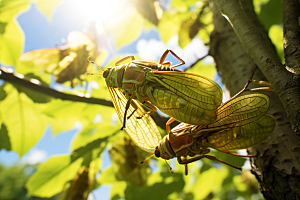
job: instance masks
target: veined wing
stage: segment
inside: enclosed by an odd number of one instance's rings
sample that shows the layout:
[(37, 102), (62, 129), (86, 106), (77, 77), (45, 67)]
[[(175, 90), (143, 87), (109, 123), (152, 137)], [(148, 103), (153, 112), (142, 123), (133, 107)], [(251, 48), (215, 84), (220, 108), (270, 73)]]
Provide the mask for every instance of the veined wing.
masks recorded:
[(212, 110), (217, 109), (220, 105), (222, 101), (222, 96), (223, 92), (220, 86), (212, 80), (200, 75), (190, 73), (180, 72), (170, 72), (160, 71), (151, 73), (149, 79), (159, 82), (164, 87), (198, 107), (202, 108), (206, 110)]
[(275, 120), (273, 116), (266, 114), (256, 121), (239, 127), (230, 128), (219, 131), (210, 136), (206, 137), (206, 140), (210, 147), (223, 151), (230, 151), (249, 148), (259, 143), (265, 139), (273, 132), (275, 125)]
[[(148, 152), (154, 153), (155, 147), (158, 145), (162, 138), (157, 126), (151, 117), (143, 108), (140, 103), (136, 100), (132, 99), (131, 104), (127, 112), (127, 116), (134, 112), (134, 114), (128, 119), (126, 119), (126, 127), (124, 129), (134, 142), (138, 146), (142, 149)], [(120, 89), (108, 87), (109, 92), (116, 111), (121, 123), (123, 123), (124, 116), (126, 104), (128, 100)], [(136, 115), (137, 116), (142, 116), (142, 119), (137, 119)], [(136, 111), (134, 111), (136, 106)]]
[(50, 66), (48, 65), (53, 65), (57, 66), (60, 60), (60, 50), (56, 48), (52, 48), (54, 49), (40, 49), (27, 52), (25, 54), (21, 55), (20, 60), (23, 63), (29, 66), (33, 66), (35, 67), (47, 69)]
[(207, 128), (201, 130), (196, 133), (196, 135), (200, 135), (203, 132), (218, 130), (242, 126), (257, 120), (265, 114), (269, 107), (269, 99), (267, 95), (258, 93), (253, 93), (251, 94), (246, 94), (230, 100), (225, 103), (218, 108), (217, 113), (217, 119), (211, 124), (207, 126)]

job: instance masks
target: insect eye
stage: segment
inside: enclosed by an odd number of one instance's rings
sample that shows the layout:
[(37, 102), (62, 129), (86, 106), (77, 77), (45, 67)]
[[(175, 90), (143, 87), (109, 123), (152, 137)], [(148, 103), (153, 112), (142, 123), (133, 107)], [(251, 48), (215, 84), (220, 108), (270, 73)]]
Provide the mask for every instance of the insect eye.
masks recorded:
[(160, 157), (160, 153), (158, 149), (159, 148), (156, 148), (154, 153), (156, 157)]
[(105, 78), (108, 76), (109, 72), (111, 69), (111, 67), (109, 67), (104, 71), (103, 76)]

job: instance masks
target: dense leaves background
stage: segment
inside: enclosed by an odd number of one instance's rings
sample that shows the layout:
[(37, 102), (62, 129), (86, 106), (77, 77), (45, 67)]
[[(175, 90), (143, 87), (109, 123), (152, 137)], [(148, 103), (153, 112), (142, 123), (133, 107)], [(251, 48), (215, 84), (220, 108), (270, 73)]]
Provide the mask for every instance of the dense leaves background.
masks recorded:
[[(67, 43), (51, 49), (40, 49), (23, 54), (25, 39), (27, 32), (20, 27), (16, 17), (28, 9), (31, 1), (3, 0), (0, 6), (0, 64), (8, 68), (1, 67), (0, 79), (4, 80), (0, 87), (0, 149), (17, 152), (21, 157), (32, 148), (43, 135), (48, 124), (55, 135), (72, 128), (76, 122), (81, 122), (83, 129), (65, 146), (70, 146), (70, 154), (53, 156), (38, 166), (31, 166), (32, 170), (28, 174), (28, 166), (21, 164), (11, 167), (0, 166), (0, 199), (29, 199), (37, 197), (44, 197), (56, 199), (86, 199), (91, 191), (103, 185), (112, 185), (110, 199), (156, 199), (238, 199), (258, 199), (262, 197), (258, 190), (255, 178), (247, 169), (242, 172), (204, 159), (200, 162), (189, 164), (189, 176), (184, 176), (184, 168), (172, 161), (173, 174), (169, 173), (167, 165), (160, 159), (152, 159), (142, 165), (136, 165), (133, 161), (141, 161), (149, 155), (136, 147), (124, 132), (119, 131), (121, 125), (115, 118), (114, 109), (109, 102), (109, 95), (102, 76), (84, 76), (85, 71), (94, 72), (98, 70), (85, 60), (89, 55), (104, 68), (111, 65), (126, 53), (115, 53), (124, 46), (137, 43), (142, 32), (154, 30), (158, 32), (161, 40), (167, 44), (176, 34), (179, 47), (184, 48), (195, 38), (200, 38), (204, 43), (209, 44), (211, 33), (214, 29), (209, 1), (188, 0), (156, 1), (150, 0), (142, 1), (134, 0), (128, 1), (121, 13), (114, 13), (115, 18), (103, 23), (102, 32), (97, 32), (96, 22), (91, 23), (85, 32), (68, 32)], [(253, 0), (255, 11), (264, 27), (269, 31), (270, 38), (276, 47), (278, 55), (283, 59), (281, 16), (280, 17), (281, 2), (276, 0)], [(187, 70), (214, 79), (215, 71), (214, 64), (206, 64), (200, 59), (196, 62), (187, 61)], [(50, 1), (38, 0), (36, 4), (38, 8), (50, 21), (53, 13), (63, 0)], [(213, 151), (211, 155), (237, 166), (243, 166), (245, 159), (226, 155)], [(101, 156), (105, 148), (109, 151), (113, 165), (100, 172)], [(41, 86), (52, 87), (55, 81), (63, 84), (59, 92), (45, 89)], [(113, 55), (110, 50), (111, 44), (116, 51)], [(95, 122), (95, 117), (101, 115), (101, 120)], [(98, 83), (97, 87), (90, 87), (95, 81)], [(16, 74), (11, 74), (12, 66)], [(161, 133), (165, 133), (162, 126)]]

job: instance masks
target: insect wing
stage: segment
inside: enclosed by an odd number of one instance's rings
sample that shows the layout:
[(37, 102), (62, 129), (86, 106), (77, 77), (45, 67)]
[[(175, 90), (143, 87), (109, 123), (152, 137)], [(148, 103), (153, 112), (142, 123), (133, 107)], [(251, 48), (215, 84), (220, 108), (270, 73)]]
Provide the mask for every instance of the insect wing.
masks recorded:
[(32, 66), (39, 68), (46, 69), (46, 71), (51, 72), (51, 69), (57, 67), (60, 60), (60, 54), (61, 50), (56, 48), (57, 49), (40, 49), (27, 52), (25, 54), (21, 55), (20, 59), (21, 63), (31, 67), (34, 67)]
[(222, 101), (222, 96), (223, 92), (220, 86), (212, 80), (202, 76), (190, 73), (180, 72), (167, 72), (162, 71), (158, 72), (154, 72), (154, 76), (157, 81), (166, 88), (178, 95), (178, 96), (188, 98), (189, 102), (197, 106), (207, 110), (213, 110), (219, 107)]
[(154, 87), (152, 94), (154, 100), (152, 100), (161, 111), (171, 116), (179, 121), (194, 125), (207, 125), (212, 123), (216, 118), (216, 110), (221, 103), (222, 99), (222, 90), (218, 84), (211, 80), (205, 77), (198, 75), (189, 73), (179, 72), (154, 72), (149, 74), (148, 80), (158, 83), (160, 87)]
[[(131, 104), (127, 112), (128, 116), (134, 112), (134, 114), (128, 119), (126, 119), (126, 126), (125, 130), (137, 146), (146, 151), (153, 153), (156, 147), (162, 139), (159, 131), (155, 123), (151, 117), (143, 108), (140, 103), (136, 100), (132, 99)], [(128, 100), (120, 89), (116, 88), (108, 87), (109, 92), (118, 116), (121, 122), (123, 123), (124, 116), (126, 104)], [(136, 116), (143, 117), (138, 120)]]
[(206, 138), (207, 143), (213, 148), (223, 151), (230, 151), (249, 148), (259, 143), (265, 139), (273, 132), (275, 125), (275, 120), (273, 116), (266, 114), (256, 121), (239, 127), (231, 128), (219, 131), (210, 136)]
[(217, 111), (217, 119), (205, 129), (203, 129), (197, 132), (196, 135), (202, 134), (202, 132), (213, 131), (229, 128), (237, 127), (242, 126), (257, 120), (265, 114), (269, 107), (269, 99), (267, 95), (258, 93), (254, 93), (250, 94), (247, 94), (230, 100), (219, 107)]

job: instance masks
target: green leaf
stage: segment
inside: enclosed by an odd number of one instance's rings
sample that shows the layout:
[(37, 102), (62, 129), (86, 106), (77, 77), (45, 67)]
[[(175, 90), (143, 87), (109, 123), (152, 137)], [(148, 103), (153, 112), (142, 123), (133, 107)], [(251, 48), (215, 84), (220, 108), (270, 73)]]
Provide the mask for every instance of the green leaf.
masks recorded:
[(200, 0), (172, 0), (171, 3), (173, 8), (180, 9), (188, 9), (190, 5), (191, 6), (193, 6)]
[(43, 197), (50, 197), (60, 192), (64, 189), (66, 183), (73, 179), (81, 165), (82, 158), (73, 161), (70, 156), (64, 155), (66, 156), (61, 156), (53, 157), (48, 160), (40, 165), (37, 170), (30, 178), (26, 184), (26, 187), (28, 191), (27, 195)]
[[(222, 184), (224, 180), (227, 176), (228, 172), (225, 167), (223, 170), (219, 170), (215, 168), (211, 168), (195, 177), (196, 179), (191, 191), (194, 195), (194, 199), (204, 199), (212, 192), (220, 190), (222, 186)], [(200, 192), (199, 189), (199, 188), (201, 188)]]
[(101, 171), (100, 177), (97, 181), (96, 186), (97, 187), (103, 184), (111, 184), (119, 181), (116, 177), (112, 168), (113, 167), (110, 167), (106, 169), (102, 172)]
[(23, 32), (20, 27), (16, 19), (16, 15), (21, 12), (28, 9), (29, 5), (29, 0), (25, 0), (21, 1), (17, 0), (2, 0), (0, 4), (0, 8), (1, 18), (0, 17), (1, 26), (0, 43), (0, 53), (1, 51), (0, 62), (6, 65), (13, 65), (16, 67), (17, 62), (22, 50), (23, 46), (24, 38), (25, 38)]
[(269, 0), (253, 0), (253, 3), (254, 9), (257, 14), (258, 15), (259, 15), (261, 11), (261, 7), (265, 4), (269, 2)]
[(158, 23), (158, 19), (157, 17), (155, 8), (154, 4), (155, 0), (142, 0), (144, 1), (137, 0), (133, 0), (133, 3), (138, 12), (146, 19), (148, 20), (155, 25), (159, 24)]
[(75, 137), (73, 140), (73, 143), (71, 149), (76, 149), (83, 146), (92, 141), (97, 139), (102, 138), (109, 136), (113, 136), (114, 135), (120, 131), (120, 126), (114, 126), (110, 125), (109, 121), (104, 121), (101, 123), (95, 124), (91, 121), (89, 124), (85, 125), (84, 129), (77, 135)]
[(203, 13), (200, 18), (202, 24), (201, 24), (199, 28), (200, 28), (199, 32), (198, 32), (197, 36), (200, 37), (204, 44), (205, 43), (209, 43), (210, 39), (210, 34), (214, 29), (214, 25), (212, 20), (213, 18), (213, 14), (209, 7), (205, 7), (204, 9), (205, 9)]
[[(76, 103), (75, 102), (75, 107), (73, 107), (73, 103), (69, 101), (65, 101), (58, 99), (53, 99), (53, 100), (45, 105), (42, 111), (42, 113), (46, 116), (48, 124), (49, 122), (50, 124), (54, 134), (57, 134), (58, 132), (65, 131), (72, 128), (77, 121), (80, 121), (80, 115), (76, 113)], [(70, 113), (74, 115), (72, 116), (67, 116), (63, 114), (67, 113), (66, 114)], [(66, 112), (59, 112), (60, 108)], [(52, 107), (53, 108), (53, 112), (51, 112)], [(66, 108), (70, 107), (70, 109), (69, 110)], [(58, 113), (55, 112), (56, 109)], [(74, 109), (75, 109), (75, 110), (71, 110)]]
[(18, 67), (16, 65), (21, 54), (22, 48), (23, 48), (24, 36), (23, 32), (17, 23), (15, 19), (11, 19), (7, 24), (5, 28), (5, 33), (1, 35), (0, 36), (0, 53), (1, 51), (0, 61), (6, 65), (12, 65), (16, 67)]
[(112, 186), (112, 188), (110, 196), (112, 200), (124, 199), (126, 197), (125, 195), (125, 191), (127, 187), (127, 183), (124, 181), (118, 181), (120, 182), (115, 182)]
[[(47, 106), (43, 111), (43, 113), (49, 116), (59, 118), (73, 118), (74, 116), (78, 116), (78, 119), (82, 117), (82, 115), (93, 111), (93, 110), (97, 109), (98, 105), (90, 105), (86, 103), (79, 102), (75, 102), (64, 100), (56, 99), (47, 104)], [(92, 116), (88, 117), (92, 119)]]
[[(74, 102), (66, 101), (58, 99), (55, 99), (48, 103), (42, 112), (49, 117), (51, 125), (55, 133), (59, 131), (65, 130), (73, 127), (75, 122), (79, 121), (85, 126), (90, 124), (93, 120), (96, 115), (100, 113), (102, 117), (104, 122), (110, 122), (112, 115), (114, 112), (114, 108), (97, 105), (87, 104), (88, 103)], [(87, 137), (88, 142), (96, 138), (97, 137), (88, 138), (92, 136), (89, 131), (82, 130), (84, 131), (82, 139)], [(84, 146), (86, 144), (85, 141), (82, 141)], [(85, 127), (91, 130), (94, 128)], [(101, 126), (99, 124), (99, 130), (101, 130)]]
[(243, 181), (241, 176), (237, 175), (236, 174), (233, 178), (233, 182), (237, 189), (237, 190), (241, 191), (245, 191), (247, 190), (247, 186)]
[(12, 20), (15, 16), (17, 14), (28, 9), (29, 8), (29, 4), (30, 0), (21, 0), (23, 1), (17, 0), (1, 0), (0, 7), (1, 18), (0, 19), (1, 22), (8, 22)]
[(76, 150), (69, 156), (59, 156), (50, 158), (49, 160), (39, 166), (36, 172), (31, 176), (26, 185), (28, 191), (28, 195), (38, 196), (43, 197), (50, 197), (62, 191), (68, 181), (72, 180), (81, 166), (89, 166), (95, 160), (99, 161), (99, 157), (105, 146), (108, 137), (96, 140), (88, 144), (84, 147), (82, 147)]
[(186, 72), (191, 73), (200, 74), (198, 75), (204, 76), (210, 79), (213, 79), (214, 78), (216, 73), (216, 69), (214, 65), (215, 64), (210, 64), (204, 65), (202, 61), (203, 60), (199, 61), (191, 68), (188, 68), (186, 71)]
[(91, 161), (94, 159), (98, 158), (106, 145), (109, 138), (110, 137), (103, 137), (105, 138), (100, 138), (89, 143), (86, 146), (82, 147), (79, 148), (74, 151), (71, 156), (74, 161), (79, 158), (82, 157), (84, 157), (92, 155), (92, 157)]
[(4, 100), (6, 98), (7, 94), (5, 90), (4, 91), (5, 84), (4, 82), (4, 84), (0, 86), (0, 101)]
[(0, 123), (1, 124), (0, 131), (0, 150), (2, 149), (6, 149), (7, 151), (11, 150), (11, 145), (10, 140), (9, 138), (7, 129), (4, 123)]
[(149, 182), (147, 187), (137, 187), (132, 184), (128, 185), (128, 186), (125, 193), (126, 195), (126, 199), (137, 199), (135, 200), (141, 199), (145, 200), (162, 199), (168, 199), (169, 195), (174, 193), (175, 192), (180, 193), (182, 190), (184, 186), (183, 175), (183, 173), (172, 173), (172, 174), (167, 170), (163, 172), (154, 173), (148, 178), (156, 181), (151, 181), (152, 183), (150, 186)]
[(10, 139), (11, 145), (11, 149), (17, 152), (21, 156), (27, 152), (39, 139), (43, 134), (46, 127), (45, 118), (40, 112), (40, 107), (38, 104), (34, 104), (32, 100), (28, 98), (24, 93), (20, 93), (9, 84), (6, 84), (5, 89), (8, 94), (8, 96), (1, 102), (0, 113), (1, 118), (7, 127), (8, 133)]
[(279, 25), (272, 25), (269, 30), (269, 36), (272, 42), (275, 46), (277, 51), (277, 53), (283, 63), (284, 60), (284, 56), (283, 41), (283, 30), (281, 26)]
[(26, 191), (24, 187), (25, 183), (29, 176), (28, 171), (27, 169), (25, 174), (25, 169), (34, 168), (34, 167), (23, 166), (19, 164), (11, 166), (2, 166), (0, 163), (0, 199), (3, 200), (23, 200), (27, 199), (29, 200), (31, 198), (26, 198)]
[(7, 23), (0, 22), (0, 35), (4, 34), (5, 32), (5, 30)]
[(271, 0), (266, 4), (265, 4), (261, 7), (261, 11), (258, 17), (264, 26), (266, 30), (270, 30), (268, 29), (274, 24), (282, 24), (282, 1), (278, 0)]
[(116, 25), (112, 27), (109, 31), (112, 35), (114, 39), (114, 41), (117, 47), (118, 48), (122, 46), (130, 43), (138, 37), (141, 33), (143, 26), (143, 17), (133, 8), (124, 11), (123, 15), (124, 15), (122, 20)]
[(37, 3), (37, 4), (40, 9), (47, 17), (49, 21), (51, 21), (51, 17), (54, 10), (58, 5), (64, 1), (65, 0), (54, 0), (48, 1), (42, 0), (38, 0)]
[(190, 39), (189, 32), (191, 27), (194, 21), (192, 17), (190, 17), (190, 18), (186, 20), (181, 23), (181, 28), (179, 29), (178, 38), (178, 43), (181, 48), (184, 48), (187, 44), (191, 42), (191, 37)]
[[(161, 39), (166, 43), (176, 34), (177, 34), (180, 28), (181, 24), (181, 23), (183, 20), (180, 15), (175, 14), (170, 12), (165, 12), (164, 11), (163, 16), (158, 25), (158, 29), (160, 33)], [(169, 31), (166, 31), (167, 30)]]
[(134, 163), (143, 160), (147, 157), (145, 152), (140, 149), (133, 143), (131, 139), (122, 138), (114, 141), (111, 148), (109, 150), (110, 158), (111, 156), (112, 167), (116, 176), (118, 180), (130, 182), (132, 184), (138, 186), (143, 186), (147, 182), (147, 178), (150, 174), (151, 170), (149, 166), (148, 162), (141, 164)]

